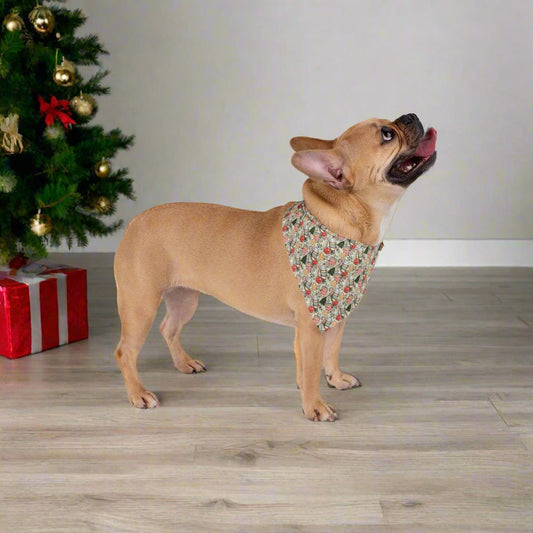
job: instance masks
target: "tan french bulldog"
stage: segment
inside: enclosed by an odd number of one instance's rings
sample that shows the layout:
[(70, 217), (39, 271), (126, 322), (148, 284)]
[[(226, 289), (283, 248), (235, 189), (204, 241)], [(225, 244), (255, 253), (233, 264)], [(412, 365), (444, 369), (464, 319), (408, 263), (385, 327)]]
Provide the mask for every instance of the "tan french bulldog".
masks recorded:
[(313, 421), (333, 421), (338, 417), (334, 408), (323, 401), (319, 391), (320, 372), (323, 366), (329, 386), (344, 389), (360, 386), (358, 379), (339, 370), (338, 356), (346, 317), (360, 301), (381, 245), (384, 234), (398, 201), (408, 186), (433, 165), (436, 159), (436, 131), (431, 128), (425, 132), (416, 114), (407, 114), (393, 121), (372, 119), (356, 124), (332, 141), (297, 136), (291, 140), (293, 165), (310, 178), (303, 185), (303, 201), (289, 203), (262, 213), (203, 203), (171, 203), (152, 208), (136, 216), (128, 226), (116, 253), (114, 264), (119, 313), (122, 325), (121, 336), (115, 355), (122, 372), (130, 402), (139, 409), (159, 406), (158, 398), (141, 383), (137, 369), (137, 358), (163, 298), (168, 309), (159, 329), (167, 343), (176, 368), (185, 373), (204, 372), (204, 365), (187, 354), (180, 343), (180, 332), (196, 311), (200, 292), (209, 294), (243, 312), (258, 318), (295, 328), (294, 348), (297, 364), (297, 379), (305, 416)]

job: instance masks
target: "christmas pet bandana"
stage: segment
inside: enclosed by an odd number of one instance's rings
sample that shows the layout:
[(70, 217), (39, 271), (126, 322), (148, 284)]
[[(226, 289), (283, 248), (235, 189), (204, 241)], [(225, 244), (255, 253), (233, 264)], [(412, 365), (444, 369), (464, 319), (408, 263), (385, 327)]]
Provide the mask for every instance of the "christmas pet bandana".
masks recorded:
[(299, 287), (303, 294), (314, 322), (320, 331), (326, 331), (348, 316), (361, 300), (364, 293), (378, 255), (384, 244), (371, 246), (337, 235), (321, 224), (307, 209), (303, 201), (294, 204), (288, 209), (283, 219), (282, 231), (291, 266)]

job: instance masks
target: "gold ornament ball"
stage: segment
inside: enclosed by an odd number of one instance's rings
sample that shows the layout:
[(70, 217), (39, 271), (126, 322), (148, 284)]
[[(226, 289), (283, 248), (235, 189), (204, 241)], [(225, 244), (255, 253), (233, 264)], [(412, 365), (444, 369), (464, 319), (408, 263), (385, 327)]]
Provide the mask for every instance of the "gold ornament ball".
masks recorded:
[(104, 214), (109, 212), (113, 205), (112, 201), (108, 198), (104, 196), (100, 196), (94, 198), (91, 204), (91, 208), (99, 212)]
[(70, 103), (71, 107), (76, 114), (81, 117), (90, 117), (95, 113), (97, 109), (97, 105), (96, 101), (92, 96), (80, 94), (80, 95), (73, 98)]
[(7, 31), (11, 32), (18, 31), (22, 31), (24, 24), (22, 18), (16, 13), (10, 13), (5, 17), (3, 21), (3, 25)]
[(48, 215), (39, 213), (31, 219), (30, 224), (30, 228), (32, 232), (38, 236), (43, 236), (51, 232), (52, 228), (52, 223), (51, 219)]
[(30, 13), (28, 17), (30, 22), (33, 26), (36, 31), (42, 35), (47, 35), (53, 30), (55, 22), (53, 13), (48, 8), (38, 5), (37, 5)]
[(110, 175), (111, 171), (111, 166), (109, 161), (104, 159), (103, 159), (95, 165), (94, 170), (95, 175), (100, 178), (106, 178)]
[(64, 59), (60, 65), (56, 65), (53, 77), (55, 83), (60, 86), (65, 87), (73, 85), (75, 80), (75, 66), (69, 61)]

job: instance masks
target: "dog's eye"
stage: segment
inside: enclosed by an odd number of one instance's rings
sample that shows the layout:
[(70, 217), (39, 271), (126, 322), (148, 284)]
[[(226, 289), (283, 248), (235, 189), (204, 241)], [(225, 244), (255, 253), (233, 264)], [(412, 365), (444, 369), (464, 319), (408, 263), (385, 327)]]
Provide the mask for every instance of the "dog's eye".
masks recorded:
[(394, 132), (392, 129), (385, 127), (384, 126), (381, 130), (382, 138), (384, 142), (390, 142), (394, 137)]

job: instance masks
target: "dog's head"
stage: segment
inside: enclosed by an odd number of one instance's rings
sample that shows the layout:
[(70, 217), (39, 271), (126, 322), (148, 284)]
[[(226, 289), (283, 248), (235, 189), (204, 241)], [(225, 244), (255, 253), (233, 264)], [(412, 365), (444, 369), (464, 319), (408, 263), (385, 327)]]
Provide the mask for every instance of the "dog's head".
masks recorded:
[(434, 164), (436, 157), (436, 131), (430, 127), (426, 132), (416, 114), (406, 114), (392, 122), (381, 119), (371, 119), (354, 125), (336, 139), (331, 141), (305, 137), (295, 137), (290, 141), (295, 153), (292, 158), (292, 162), (295, 167), (315, 181), (321, 182), (337, 190), (348, 192), (361, 190), (373, 185), (404, 189), (411, 184)]

